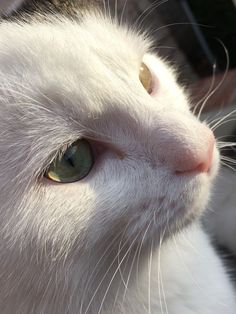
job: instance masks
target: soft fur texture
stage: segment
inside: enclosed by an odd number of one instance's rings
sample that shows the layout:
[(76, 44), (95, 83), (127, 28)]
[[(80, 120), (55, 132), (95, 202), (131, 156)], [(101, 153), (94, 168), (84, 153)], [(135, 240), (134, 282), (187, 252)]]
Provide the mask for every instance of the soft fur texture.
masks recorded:
[[(152, 51), (150, 42), (145, 35), (140, 35), (116, 24), (101, 14), (88, 12), (80, 22), (62, 17), (39, 18), (29, 22), (3, 22), (0, 27), (0, 72), (1, 76), (0, 137), (0, 197), (1, 201), (0, 220), (0, 308), (2, 314), (43, 314), (112, 313), (139, 314), (143, 313), (196, 314), (231, 314), (236, 312), (236, 305), (233, 290), (222, 265), (197, 220), (208, 202), (210, 186), (218, 170), (219, 155), (215, 146), (210, 172), (199, 172), (183, 173), (191, 158), (198, 158), (209, 144), (209, 130), (190, 113), (188, 101), (182, 89), (177, 85), (173, 71)], [(73, 142), (79, 138), (88, 138), (96, 152), (96, 162), (88, 176), (79, 182), (68, 184), (58, 184), (45, 179), (42, 173), (60, 148)], [(143, 59), (152, 72), (155, 86), (153, 94), (149, 95), (139, 81), (139, 69)]]

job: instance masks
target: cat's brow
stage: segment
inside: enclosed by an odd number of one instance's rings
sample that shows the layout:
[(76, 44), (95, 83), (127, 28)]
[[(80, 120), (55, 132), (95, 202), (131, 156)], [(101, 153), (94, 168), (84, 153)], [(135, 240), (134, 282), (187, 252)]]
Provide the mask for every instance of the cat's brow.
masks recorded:
[(114, 152), (117, 157), (122, 160), (123, 159), (124, 159), (126, 154), (125, 153), (123, 149), (116, 144), (115, 144), (111, 141), (107, 140), (103, 140), (100, 138), (88, 135), (86, 135), (85, 138), (94, 142), (98, 145), (100, 145)]

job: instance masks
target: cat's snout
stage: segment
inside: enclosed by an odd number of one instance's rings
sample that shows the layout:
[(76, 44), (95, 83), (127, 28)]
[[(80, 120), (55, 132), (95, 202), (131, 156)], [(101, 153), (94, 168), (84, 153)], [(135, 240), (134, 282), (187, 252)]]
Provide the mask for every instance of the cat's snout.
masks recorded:
[(175, 169), (176, 174), (190, 174), (194, 172), (197, 173), (205, 173), (209, 172), (210, 169), (212, 164), (213, 159), (213, 155), (215, 143), (215, 138), (212, 131), (208, 129), (205, 133), (206, 139), (205, 138), (206, 144), (207, 145), (202, 145), (199, 147), (194, 147), (194, 146), (187, 151), (183, 150), (181, 154), (183, 156), (182, 161), (180, 158), (177, 164), (176, 162), (176, 171)]
[(183, 117), (175, 115), (177, 116), (173, 118), (169, 118), (169, 120), (162, 124), (158, 131), (158, 136), (156, 148), (158, 153), (158, 160), (176, 174), (181, 175), (196, 173), (207, 173), (211, 168), (213, 161), (215, 142), (215, 138), (213, 132), (208, 127), (196, 120), (192, 119), (184, 119)]

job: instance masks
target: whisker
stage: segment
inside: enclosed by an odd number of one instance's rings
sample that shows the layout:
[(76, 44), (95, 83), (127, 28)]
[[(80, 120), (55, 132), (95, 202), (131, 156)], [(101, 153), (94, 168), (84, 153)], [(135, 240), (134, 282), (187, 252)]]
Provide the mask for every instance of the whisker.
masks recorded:
[(148, 313), (151, 314), (151, 272), (152, 268), (153, 248), (153, 241), (152, 239), (151, 245), (149, 257), (148, 270), (148, 279), (149, 283), (148, 288)]
[(236, 164), (236, 160), (229, 157), (223, 156), (221, 156), (221, 160), (227, 161), (231, 163), (232, 164)]
[[(112, 261), (107, 270), (103, 276), (100, 282), (96, 288), (93, 295), (90, 300), (90, 302), (89, 302), (85, 312), (84, 314), (87, 314), (88, 311), (98, 291), (106, 277), (112, 267), (116, 261), (118, 256), (118, 254), (117, 254)], [(122, 246), (121, 249), (123, 249), (129, 240), (130, 239), (127, 239)], [(123, 232), (122, 237), (125, 232), (129, 224), (126, 227), (126, 228)]]
[(214, 83), (215, 85), (216, 71), (216, 63), (214, 63), (213, 66), (212, 74), (212, 78), (210, 86), (205, 96), (201, 99), (199, 101), (196, 105), (196, 106), (193, 113), (195, 114), (196, 110), (201, 103), (202, 103), (202, 104), (199, 111), (198, 115), (198, 119), (200, 117), (203, 109), (207, 101), (211, 95), (212, 90), (213, 92)]
[(233, 171), (234, 171), (235, 173), (236, 169), (232, 167), (228, 164), (224, 162), (221, 160), (221, 164)]
[[(212, 130), (211, 124), (218, 123), (222, 118), (223, 117), (219, 117), (207, 123), (207, 124)], [(225, 124), (226, 123), (231, 122), (236, 120), (236, 116), (232, 115), (233, 116), (229, 117), (233, 119), (226, 120)], [(219, 124), (219, 128), (221, 125), (223, 124)], [(218, 128), (218, 124), (217, 126), (216, 130)], [(223, 121), (226, 119), (221, 120)], [(226, 135), (229, 136), (231, 135)], [(214, 125), (213, 126), (214, 128)]]
[(130, 250), (132, 249), (133, 245), (137, 239), (139, 235), (138, 233), (130, 245), (127, 251), (126, 252), (118, 265), (118, 266), (113, 275), (111, 278), (110, 283), (108, 285), (104, 295), (102, 299), (101, 304), (98, 311), (98, 314), (100, 314), (102, 310), (102, 307), (108, 292), (113, 281), (116, 275), (119, 270), (119, 268), (122, 264)]
[(229, 70), (229, 54), (227, 49), (223, 42), (219, 39), (217, 39), (218, 41), (222, 46), (224, 50), (226, 58), (226, 67), (223, 76), (221, 80), (216, 86), (209, 94), (204, 101), (200, 111), (198, 114), (198, 118), (200, 118), (200, 117), (202, 110), (207, 102), (214, 93), (221, 87), (225, 80)]
[(135, 25), (136, 25), (138, 29), (140, 29), (143, 23), (148, 16), (161, 5), (165, 3), (166, 2), (168, 2), (168, 0), (162, 0), (158, 2), (158, 0), (155, 1), (143, 11), (137, 19), (136, 18)]
[[(126, 287), (126, 283), (124, 277), (122, 273), (121, 268), (119, 268), (119, 272), (120, 274), (121, 280), (125, 287)], [(120, 263), (120, 258), (121, 248), (120, 247), (122, 242), (122, 238), (121, 240), (118, 247), (118, 266)]]
[(80, 312), (80, 314), (82, 314), (83, 306), (83, 302), (86, 292), (93, 277), (98, 271), (98, 267), (103, 258), (105, 257), (107, 253), (114, 243), (116, 241), (123, 231), (119, 233), (118, 233), (116, 237), (113, 239), (104, 252), (95, 265), (92, 272), (87, 280), (87, 282), (85, 286), (81, 301)]
[(158, 252), (158, 265), (157, 276), (158, 288), (158, 292), (160, 301), (160, 305), (161, 313), (164, 314), (163, 310), (162, 297), (163, 292), (162, 288), (161, 279), (161, 250), (163, 238), (164, 234), (161, 235), (163, 236), (160, 236)]
[(174, 26), (183, 26), (187, 25), (187, 26), (189, 25), (191, 25), (189, 26), (194, 25), (207, 28), (212, 28), (211, 26), (203, 24), (198, 23), (186, 22), (175, 22), (177, 23), (172, 23), (164, 25), (153, 30), (152, 33), (154, 33), (163, 29)]
[(117, 1), (119, 0), (115, 0), (115, 20), (118, 21), (118, 4)]
[(128, 285), (130, 280), (131, 275), (134, 265), (135, 260), (138, 252), (139, 247), (138, 244), (134, 254), (131, 264), (129, 272), (127, 277), (125, 290), (123, 295), (123, 299), (122, 304), (124, 303), (125, 297), (128, 289)]
[(107, 4), (108, 16), (111, 21), (112, 19), (111, 13), (110, 0), (107, 0)]
[(138, 284), (139, 281), (139, 266), (141, 251), (144, 241), (145, 238), (147, 233), (152, 221), (150, 219), (150, 222), (147, 227), (145, 231), (139, 246), (137, 261), (136, 270), (136, 280)]
[[(163, 280), (161, 266), (161, 246), (160, 248), (160, 270), (159, 268), (160, 272), (160, 281), (161, 289), (163, 297), (163, 298), (165, 309), (166, 314), (168, 314), (169, 313), (167, 305), (166, 298), (165, 290)], [(169, 223), (169, 219), (168, 219), (162, 235), (161, 245), (163, 242), (164, 236), (168, 225)]]
[(236, 145), (236, 143), (234, 142), (224, 142), (220, 143), (222, 142), (217, 142), (219, 149), (231, 147), (235, 147)]
[(177, 244), (176, 238), (174, 234), (173, 235), (173, 242), (175, 246), (176, 251), (180, 261), (181, 261), (181, 263), (184, 267), (184, 268), (189, 276), (190, 276), (191, 279), (196, 286), (203, 295), (205, 295), (204, 289), (199, 284), (193, 276), (190, 270), (186, 264), (184, 260), (183, 256)]
[(122, 25), (123, 24), (123, 20), (125, 12), (126, 7), (127, 5), (127, 1), (129, 0), (125, 0), (122, 10), (120, 18), (120, 24)]
[[(122, 283), (125, 287), (125, 292), (127, 287), (128, 288), (127, 284), (124, 278), (123, 274), (121, 270), (121, 267), (119, 267), (119, 271), (121, 279), (121, 281), (119, 281), (119, 282), (116, 294), (114, 300), (113, 304), (113, 308), (115, 307), (117, 300), (119, 296), (119, 294), (121, 287)], [(131, 251), (130, 251), (127, 256), (127, 260), (125, 265), (124, 268), (124, 272), (125, 272), (127, 267), (129, 263), (129, 260)], [(120, 263), (120, 259), (118, 254), (118, 266)], [(123, 303), (122, 301), (122, 305), (123, 307)], [(124, 297), (123, 300), (124, 302)]]
[(223, 117), (221, 118), (213, 125), (211, 126), (210, 124), (210, 127), (213, 131), (216, 130), (217, 127), (224, 121), (228, 118), (232, 116), (232, 115), (236, 113), (236, 110), (234, 110), (232, 111)]
[(105, 15), (107, 16), (107, 12), (105, 0), (103, 0), (103, 6)]

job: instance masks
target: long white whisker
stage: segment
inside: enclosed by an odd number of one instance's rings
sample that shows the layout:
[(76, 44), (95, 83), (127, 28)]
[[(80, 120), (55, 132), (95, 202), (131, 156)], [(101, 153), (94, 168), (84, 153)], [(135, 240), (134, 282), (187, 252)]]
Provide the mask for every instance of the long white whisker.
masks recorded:
[(129, 0), (125, 0), (122, 10), (120, 20), (120, 24), (122, 25), (125, 12), (126, 7), (127, 5), (127, 1)]
[(102, 298), (101, 304), (98, 311), (98, 314), (100, 314), (102, 310), (102, 307), (108, 292), (115, 277), (127, 255), (132, 248), (139, 235), (140, 234), (137, 234), (126, 253), (125, 253), (113, 275), (111, 278), (110, 283), (109, 283), (104, 295), (103, 300)]
[[(160, 249), (160, 270), (159, 268), (160, 272), (160, 281), (161, 289), (163, 297), (165, 309), (166, 314), (168, 314), (169, 313), (167, 305), (165, 290), (163, 280), (161, 266), (161, 247)], [(167, 222), (163, 232), (162, 237), (161, 243), (162, 245), (163, 241), (166, 231), (167, 228), (169, 223), (169, 220), (167, 220)]]
[(202, 27), (208, 28), (212, 28), (208, 25), (198, 23), (184, 22), (175, 22), (177, 23), (172, 23), (164, 25), (153, 30), (152, 33), (156, 32), (169, 27), (176, 26), (195, 25)]
[(221, 87), (225, 80), (228, 73), (229, 67), (229, 55), (228, 51), (222, 41), (218, 39), (218, 40), (221, 44), (225, 52), (226, 58), (226, 67), (225, 71), (221, 80), (217, 85), (209, 94), (204, 101), (201, 107), (201, 109), (198, 114), (198, 118), (200, 118), (201, 113), (206, 103), (215, 92)]
[(118, 21), (118, 6), (117, 1), (119, 0), (115, 0), (115, 21)]
[(163, 232), (162, 236), (160, 236), (158, 252), (158, 272), (157, 277), (158, 287), (158, 291), (160, 302), (161, 313), (164, 314), (163, 310), (162, 297), (162, 293), (161, 276), (161, 248), (164, 235), (164, 234)]
[[(223, 118), (221, 117), (219, 117), (207, 123), (210, 128), (211, 126), (211, 130), (212, 129), (211, 125), (215, 123), (219, 123), (217, 122)], [(230, 121), (235, 121), (236, 119), (236, 114), (235, 116), (233, 112), (232, 116), (229, 117), (233, 119), (226, 120), (227, 121), (223, 123), (225, 123), (232, 122)], [(219, 124), (220, 127), (222, 125), (220, 124)], [(224, 118), (223, 121), (225, 121), (225, 120)], [(218, 124), (217, 126), (218, 128)]]
[(105, 15), (107, 16), (107, 12), (105, 0), (103, 0), (103, 4), (104, 10)]
[(226, 119), (230, 117), (234, 114), (236, 113), (236, 110), (233, 110), (233, 111), (229, 113), (223, 117), (218, 120), (212, 127), (211, 125), (211, 129), (214, 131), (218, 126), (220, 124)]
[[(198, 115), (198, 119), (201, 115), (202, 111), (203, 110), (206, 103), (213, 94), (211, 93), (214, 93), (214, 89), (213, 88), (215, 83), (216, 73), (216, 63), (214, 63), (213, 66), (213, 70), (211, 83), (209, 89), (204, 97), (197, 103), (196, 108), (196, 110), (201, 102), (202, 102), (202, 104), (199, 111)], [(194, 112), (195, 114), (195, 111)]]
[(139, 281), (139, 264), (141, 252), (142, 247), (147, 233), (152, 221), (150, 219), (150, 221), (145, 231), (141, 241), (140, 244), (138, 254), (137, 260), (136, 271), (136, 278), (138, 284)]
[(184, 267), (186, 271), (195, 285), (196, 285), (200, 292), (204, 294), (202, 295), (206, 294), (204, 292), (204, 290), (199, 284), (193, 276), (191, 272), (185, 262), (182, 254), (180, 251), (179, 247), (178, 247), (175, 235), (173, 233), (173, 240), (176, 250), (178, 256), (180, 261), (181, 261), (181, 263)]
[(111, 0), (107, 0), (107, 7), (109, 19), (112, 20), (111, 12), (110, 1)]
[(131, 264), (129, 272), (127, 278), (125, 286), (125, 290), (123, 296), (123, 300), (122, 304), (124, 303), (125, 297), (127, 292), (130, 279), (134, 264), (138, 251), (139, 247), (138, 244), (134, 254)]
[(149, 283), (148, 288), (148, 313), (151, 314), (151, 274), (152, 268), (153, 248), (153, 241), (152, 239), (150, 252), (149, 256), (148, 271), (148, 279)]
[[(119, 252), (118, 253), (114, 258), (109, 266), (107, 270), (103, 276), (100, 282), (96, 288), (92, 297), (91, 298), (89, 303), (84, 314), (87, 314), (88, 311), (97, 293), (106, 277), (112, 267), (116, 261), (118, 256)], [(129, 240), (127, 239), (122, 246), (121, 249), (122, 250), (125, 246)], [(126, 229), (125, 229), (123, 233), (123, 234), (125, 233)], [(128, 224), (126, 227), (127, 228)], [(123, 235), (122, 236), (123, 238)]]
[(235, 147), (236, 145), (236, 143), (234, 142), (223, 142), (221, 143), (219, 142), (217, 143), (219, 148), (222, 149), (222, 148)]
[(147, 17), (158, 7), (166, 2), (168, 2), (168, 0), (163, 0), (159, 2), (157, 1), (159, 0), (154, 1), (148, 8), (147, 8), (142, 12), (135, 22), (135, 25), (137, 25), (138, 29), (142, 27), (141, 26)]
[(83, 301), (88, 287), (90, 283), (92, 278), (97, 271), (98, 271), (98, 267), (103, 258), (107, 255), (107, 253), (114, 243), (118, 238), (121, 234), (121, 233), (122, 232), (118, 233), (116, 237), (113, 239), (104, 252), (95, 265), (95, 266), (88, 279), (82, 296), (80, 310), (80, 314), (82, 314), (83, 305)]
[[(194, 115), (196, 111), (197, 110), (199, 105), (206, 99), (211, 92), (215, 82), (216, 72), (216, 63), (213, 64), (212, 76), (211, 83), (209, 88), (205, 95), (198, 101), (194, 108), (193, 113)], [(202, 110), (202, 105), (201, 108), (200, 110)]]
[(233, 171), (236, 172), (236, 169), (232, 167), (227, 163), (226, 163), (221, 160), (221, 164)]
[(236, 164), (236, 160), (229, 157), (223, 156), (221, 156), (221, 160), (230, 162), (232, 164)]

